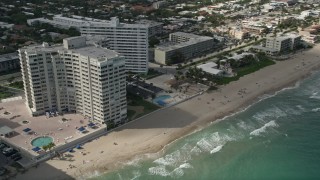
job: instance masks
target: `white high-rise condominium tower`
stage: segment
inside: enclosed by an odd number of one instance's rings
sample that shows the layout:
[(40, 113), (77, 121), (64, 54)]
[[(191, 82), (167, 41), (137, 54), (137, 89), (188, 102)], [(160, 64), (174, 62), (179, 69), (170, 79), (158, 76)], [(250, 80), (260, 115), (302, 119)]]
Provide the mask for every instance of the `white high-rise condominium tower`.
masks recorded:
[(126, 60), (126, 67), (127, 71), (138, 73), (147, 73), (148, 69), (148, 32), (149, 24), (132, 24), (120, 23), (118, 18), (114, 17), (110, 21), (97, 19), (89, 18), (78, 16), (64, 17), (60, 15), (55, 15), (52, 20), (42, 18), (32, 19), (28, 19), (28, 24), (31, 25), (37, 23), (48, 23), (53, 25), (57, 27), (65, 28), (74, 27), (78, 29), (81, 33), (81, 35), (89, 36), (102, 36), (107, 37), (108, 41), (108, 48), (109, 48), (125, 56)]
[(103, 123), (110, 121), (118, 122), (125, 119), (127, 111), (126, 106), (126, 79), (125, 58), (114, 51), (87, 44), (85, 37), (64, 38), (63, 45), (59, 45), (49, 46), (46, 42), (42, 45), (25, 47), (19, 50), (24, 85), (26, 98), (26, 103), (32, 115), (41, 115), (48, 111), (69, 112), (74, 112), (79, 113), (96, 121)]

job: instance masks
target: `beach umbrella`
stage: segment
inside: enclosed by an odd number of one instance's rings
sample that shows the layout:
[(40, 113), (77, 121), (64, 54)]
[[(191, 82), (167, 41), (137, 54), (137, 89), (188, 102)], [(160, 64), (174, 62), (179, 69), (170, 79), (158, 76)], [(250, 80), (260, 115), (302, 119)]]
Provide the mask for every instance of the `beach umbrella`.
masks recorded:
[(72, 153), (73, 151), (74, 153), (73, 149), (69, 149), (68, 152)]
[(27, 133), (28, 132), (32, 130), (29, 128), (24, 129), (22, 130)]
[(41, 150), (41, 148), (37, 147), (35, 147), (31, 149), (35, 152), (37, 152)]
[(90, 127), (96, 126), (95, 125), (95, 124), (91, 122), (87, 125)]
[(81, 132), (85, 131), (85, 129), (83, 126), (77, 129)]

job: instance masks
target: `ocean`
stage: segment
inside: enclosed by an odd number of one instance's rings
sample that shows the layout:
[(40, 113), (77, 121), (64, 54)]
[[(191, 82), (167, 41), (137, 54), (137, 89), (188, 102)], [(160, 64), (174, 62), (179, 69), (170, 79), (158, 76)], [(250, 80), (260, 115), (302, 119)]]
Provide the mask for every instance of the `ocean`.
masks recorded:
[(297, 83), (295, 87), (285, 89), (271, 96), (266, 96), (245, 110), (228, 117), (201, 130), (178, 140), (168, 146), (163, 154), (154, 160), (146, 159), (135, 160), (127, 164), (117, 171), (100, 175), (91, 179), (100, 180), (125, 180), (129, 179), (150, 180), (174, 179), (189, 180), (201, 179), (204, 180), (243, 179), (247, 180), (266, 179), (277, 179), (281, 180), (290, 179), (320, 179), (320, 73), (316, 73), (302, 82)]

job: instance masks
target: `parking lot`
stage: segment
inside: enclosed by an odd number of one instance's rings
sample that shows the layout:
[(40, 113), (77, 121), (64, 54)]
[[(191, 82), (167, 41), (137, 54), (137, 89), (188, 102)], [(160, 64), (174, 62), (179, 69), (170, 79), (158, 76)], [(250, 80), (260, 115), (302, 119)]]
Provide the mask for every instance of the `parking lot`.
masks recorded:
[[(16, 161), (22, 160), (22, 158), (23, 158), (21, 154), (18, 150), (3, 142), (1, 142), (0, 145), (0, 168), (3, 167), (7, 166), (5, 165), (10, 165)], [(2, 152), (6, 149), (10, 149), (10, 148), (14, 149), (12, 150), (8, 153), (4, 153)]]

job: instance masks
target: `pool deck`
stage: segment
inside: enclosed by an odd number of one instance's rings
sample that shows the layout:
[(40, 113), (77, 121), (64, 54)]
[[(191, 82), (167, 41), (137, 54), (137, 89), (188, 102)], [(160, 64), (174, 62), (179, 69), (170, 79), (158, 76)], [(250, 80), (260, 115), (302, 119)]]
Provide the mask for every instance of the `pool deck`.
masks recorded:
[[(90, 134), (104, 127), (99, 127), (95, 129), (92, 129), (86, 126), (90, 122), (79, 114), (66, 114), (62, 116), (56, 116), (48, 118), (45, 116), (32, 117), (28, 111), (23, 99), (21, 100), (12, 101), (10, 102), (0, 103), (0, 109), (3, 108), (0, 112), (0, 126), (7, 126), (11, 128), (16, 132), (14, 136), (5, 139), (14, 145), (19, 147), (27, 151), (33, 156), (40, 155), (32, 150), (33, 146), (31, 144), (32, 140), (38, 137), (45, 136), (49, 136), (53, 138), (53, 142), (58, 146), (63, 145), (79, 138)], [(88, 132), (84, 134), (80, 133), (76, 128), (76, 127), (84, 126)], [(28, 134), (22, 131), (27, 128), (31, 128), (33, 133)], [(21, 122), (25, 120), (29, 121), (28, 125)], [(10, 112), (9, 116), (4, 114), (5, 111)], [(69, 119), (65, 122), (62, 122), (62, 118)], [(13, 119), (10, 118), (19, 115), (21, 116)]]

